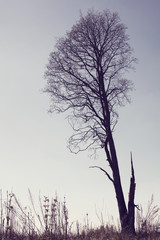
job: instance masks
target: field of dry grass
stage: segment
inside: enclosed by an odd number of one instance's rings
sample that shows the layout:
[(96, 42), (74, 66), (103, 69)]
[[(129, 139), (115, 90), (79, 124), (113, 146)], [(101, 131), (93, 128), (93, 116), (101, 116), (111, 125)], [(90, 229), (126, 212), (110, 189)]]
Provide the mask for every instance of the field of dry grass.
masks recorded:
[(85, 226), (81, 226), (78, 221), (74, 224), (69, 222), (67, 205), (65, 199), (61, 202), (56, 195), (52, 200), (47, 197), (43, 196), (43, 198), (39, 197), (39, 205), (40, 213), (36, 208), (33, 200), (32, 195), (29, 190), (29, 193), (31, 206), (26, 208), (22, 207), (20, 203), (16, 198), (15, 194), (7, 192), (5, 200), (2, 200), (2, 192), (1, 190), (0, 219), (0, 239), (3, 240), (72, 240), (139, 240), (160, 240), (160, 231), (159, 207), (154, 205), (153, 196), (148, 204), (147, 212), (144, 215), (142, 207), (137, 212), (136, 223), (136, 227), (137, 231), (135, 236), (126, 235), (121, 233), (116, 227), (109, 224), (104, 225), (94, 228), (93, 229), (88, 221)]

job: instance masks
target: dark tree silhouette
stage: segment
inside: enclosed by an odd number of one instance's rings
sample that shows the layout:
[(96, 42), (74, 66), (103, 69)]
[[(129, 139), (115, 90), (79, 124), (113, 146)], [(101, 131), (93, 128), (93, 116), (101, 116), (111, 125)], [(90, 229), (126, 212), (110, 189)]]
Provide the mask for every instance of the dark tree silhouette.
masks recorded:
[(128, 93), (133, 89), (133, 85), (131, 81), (123, 77), (127, 71), (133, 67), (132, 65), (136, 60), (132, 55), (133, 52), (129, 44), (129, 38), (126, 32), (126, 27), (121, 22), (117, 13), (112, 13), (107, 10), (100, 12), (89, 10), (85, 17), (81, 14), (80, 19), (65, 36), (58, 40), (55, 47), (55, 51), (51, 52), (49, 61), (45, 75), (47, 82), (46, 92), (50, 94), (51, 98), (51, 105), (50, 112), (63, 112), (68, 111), (68, 117), (74, 131), (74, 133), (69, 140), (69, 147), (72, 152), (77, 152), (91, 148), (95, 150), (98, 148), (104, 148), (106, 155), (112, 174), (112, 176), (105, 170), (101, 167), (95, 166), (102, 170), (113, 184), (115, 190), (118, 206), (122, 230), (125, 231), (135, 232), (134, 223), (134, 215), (135, 207), (134, 203), (135, 185), (133, 163), (131, 160), (131, 177), (128, 207), (126, 205), (122, 188), (120, 175), (116, 150), (113, 138), (113, 130), (117, 122), (118, 116), (117, 108), (130, 101)]

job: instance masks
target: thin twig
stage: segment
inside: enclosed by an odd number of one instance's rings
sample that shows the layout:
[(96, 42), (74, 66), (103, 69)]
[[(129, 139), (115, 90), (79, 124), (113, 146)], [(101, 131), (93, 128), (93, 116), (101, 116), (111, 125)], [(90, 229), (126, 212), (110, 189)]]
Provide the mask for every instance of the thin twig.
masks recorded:
[(97, 168), (104, 172), (106, 174), (110, 181), (112, 181), (114, 184), (114, 181), (106, 171), (102, 168), (98, 166), (90, 166), (90, 168)]

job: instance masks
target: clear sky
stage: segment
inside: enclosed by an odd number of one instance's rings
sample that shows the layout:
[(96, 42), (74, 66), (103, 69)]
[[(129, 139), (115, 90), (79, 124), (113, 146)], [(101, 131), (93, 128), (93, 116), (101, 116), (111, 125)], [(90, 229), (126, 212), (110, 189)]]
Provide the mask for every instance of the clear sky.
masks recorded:
[(96, 215), (96, 208), (99, 215), (102, 211), (105, 220), (112, 216), (117, 218), (117, 208), (113, 186), (99, 169), (90, 169), (89, 166), (96, 165), (105, 166), (105, 160), (103, 154), (96, 160), (88, 158), (88, 152), (72, 155), (66, 147), (68, 137), (73, 133), (64, 115), (47, 114), (50, 104), (48, 95), (41, 93), (46, 84), (43, 77), (49, 54), (54, 48), (56, 37), (62, 36), (69, 30), (79, 17), (80, 9), (84, 14), (90, 7), (101, 11), (107, 8), (111, 11), (118, 12), (123, 23), (127, 26), (131, 44), (139, 61), (136, 67), (136, 71), (129, 74), (129, 78), (133, 80), (136, 89), (132, 94), (132, 103), (119, 111), (120, 117), (114, 135), (126, 199), (128, 195), (130, 172), (130, 152), (132, 150), (137, 184), (135, 204), (141, 204), (146, 206), (153, 192), (156, 204), (160, 204), (160, 125), (160, 93), (160, 49), (159, 45), (160, 41), (160, 0), (155, 0), (59, 0), (0, 0), (0, 163), (0, 186), (5, 195), (6, 190), (14, 192), (21, 202), (28, 202), (28, 187), (36, 200), (40, 191), (42, 195), (53, 196), (56, 191), (62, 200), (65, 195), (69, 210), (70, 222), (79, 219), (82, 223), (86, 213), (88, 213), (89, 219), (93, 224), (99, 221)]

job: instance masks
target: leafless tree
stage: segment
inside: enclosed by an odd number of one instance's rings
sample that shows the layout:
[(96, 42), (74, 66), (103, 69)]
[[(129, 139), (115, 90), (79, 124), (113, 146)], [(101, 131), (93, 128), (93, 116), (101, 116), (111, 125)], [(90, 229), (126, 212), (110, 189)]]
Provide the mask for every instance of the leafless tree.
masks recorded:
[(47, 81), (47, 85), (45, 91), (51, 95), (51, 112), (68, 112), (68, 118), (74, 130), (74, 134), (69, 138), (69, 147), (72, 152), (77, 152), (91, 148), (95, 150), (103, 147), (111, 170), (111, 175), (103, 168), (99, 167), (106, 175), (113, 184), (115, 190), (118, 206), (122, 230), (134, 232), (134, 207), (135, 182), (133, 164), (131, 160), (131, 177), (128, 209), (126, 205), (122, 188), (118, 162), (113, 136), (113, 130), (117, 122), (118, 116), (118, 106), (122, 106), (131, 99), (128, 94), (133, 88), (133, 83), (124, 76), (127, 71), (133, 68), (133, 64), (136, 60), (132, 55), (133, 51), (129, 44), (129, 38), (127, 34), (125, 25), (121, 23), (120, 19), (117, 13), (112, 13), (107, 10), (101, 12), (97, 12), (91, 9), (84, 17), (81, 13), (79, 20), (66, 35), (58, 40), (55, 46), (55, 51), (51, 52), (45, 75)]

